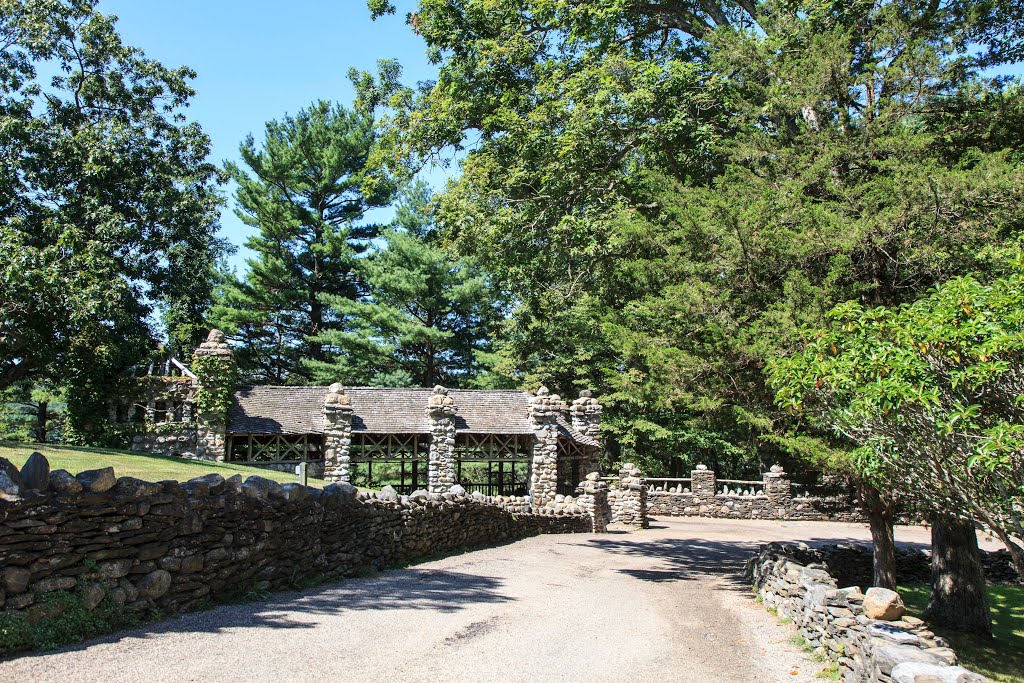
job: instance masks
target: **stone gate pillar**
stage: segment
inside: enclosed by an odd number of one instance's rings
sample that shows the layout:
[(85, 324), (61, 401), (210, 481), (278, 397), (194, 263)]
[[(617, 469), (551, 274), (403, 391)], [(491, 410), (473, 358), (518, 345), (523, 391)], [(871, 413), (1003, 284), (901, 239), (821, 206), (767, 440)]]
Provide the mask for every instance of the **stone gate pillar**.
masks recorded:
[(329, 386), (323, 405), (323, 446), (325, 470), (323, 475), (326, 480), (338, 482), (351, 482), (350, 461), (350, 452), (353, 410), (350, 397), (346, 395), (342, 384), (336, 383)]
[[(235, 363), (232, 350), (226, 342), (224, 333), (214, 328), (203, 343), (193, 353), (193, 367), (196, 372), (200, 394), (217, 397), (230, 396), (234, 391), (234, 382), (236, 375)], [(222, 411), (204, 410), (197, 404), (197, 451), (200, 456), (208, 456), (222, 462), (225, 458), (226, 450), (227, 405)]]
[(532, 398), (529, 407), (529, 416), (533, 427), (535, 438), (531, 468), (531, 479), (530, 494), (532, 506), (541, 507), (554, 500), (557, 490), (558, 416), (565, 406), (557, 395), (551, 395), (548, 389), (542, 386)]
[(608, 485), (602, 481), (598, 472), (593, 472), (586, 475), (586, 480), (580, 483), (579, 487), (582, 492), (576, 499), (578, 505), (584, 509), (590, 516), (592, 520), (592, 532), (597, 533), (605, 533), (611, 518), (611, 510), (608, 499)]
[(617, 522), (636, 528), (648, 528), (647, 509), (647, 490), (642, 478), (641, 471), (630, 463), (623, 465), (620, 471), (619, 489), (616, 502), (617, 512)]
[(706, 504), (714, 502), (717, 484), (715, 472), (710, 470), (704, 464), (698, 464), (695, 469), (691, 471), (691, 490), (695, 501), (699, 504)]
[(782, 467), (778, 465), (773, 465), (768, 472), (763, 474), (765, 494), (768, 498), (773, 512), (776, 518), (785, 519), (792, 507), (792, 494), (791, 483)]
[(447, 493), (456, 482), (455, 461), (455, 437), (456, 433), (455, 422), (456, 406), (447, 389), (439, 385), (434, 388), (425, 412), (430, 422), (431, 441), (429, 449), (428, 470), (428, 490), (432, 493)]
[[(603, 408), (597, 400), (592, 397), (592, 392), (588, 390), (582, 390), (579, 397), (573, 401), (570, 410), (571, 425), (573, 430), (596, 441), (601, 444), (600, 427), (601, 415)], [(583, 464), (583, 475), (600, 471), (599, 453), (592, 458), (588, 458)]]

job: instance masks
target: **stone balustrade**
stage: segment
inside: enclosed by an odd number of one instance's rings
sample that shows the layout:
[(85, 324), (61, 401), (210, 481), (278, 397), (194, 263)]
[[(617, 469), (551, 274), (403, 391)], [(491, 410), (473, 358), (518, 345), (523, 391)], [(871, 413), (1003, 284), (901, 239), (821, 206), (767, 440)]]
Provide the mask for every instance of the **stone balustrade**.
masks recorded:
[(655, 516), (691, 516), (742, 519), (819, 520), (860, 521), (864, 518), (847, 495), (828, 498), (793, 495), (793, 485), (780, 466), (774, 466), (764, 474), (762, 482), (741, 480), (718, 480), (715, 472), (699, 464), (688, 479), (645, 478), (644, 482), (647, 489), (647, 514)]

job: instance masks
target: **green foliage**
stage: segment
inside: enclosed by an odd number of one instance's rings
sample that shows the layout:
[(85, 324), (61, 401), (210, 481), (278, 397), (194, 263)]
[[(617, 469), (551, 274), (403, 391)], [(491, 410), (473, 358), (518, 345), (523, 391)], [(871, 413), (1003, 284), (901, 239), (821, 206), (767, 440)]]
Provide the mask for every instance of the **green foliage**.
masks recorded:
[(210, 355), (211, 356), (193, 356), (191, 369), (198, 379), (200, 387), (194, 400), (200, 413), (211, 416), (217, 421), (226, 420), (228, 410), (231, 406), (233, 395), (238, 383), (239, 377), (238, 367), (233, 358)]
[[(195, 75), (188, 67), (169, 69), (120, 41), (113, 18), (95, 11), (96, 0), (1, 0), (0, 29), (5, 48), (0, 56), (0, 116), (4, 120), (0, 179), (0, 388), (28, 377), (102, 390), (109, 377), (139, 362), (155, 338), (147, 320), (158, 309), (166, 312), (169, 338), (177, 340), (208, 304), (210, 280), (204, 268), (224, 246), (216, 239), (219, 172), (206, 161), (210, 142), (197, 125), (186, 121), (183, 112), (193, 94), (189, 82)], [(92, 417), (73, 418), (76, 433), (93, 438), (87, 427)]]
[[(1024, 18), (1013, 3), (778, 3), (569, 3), (556, 0), (420, 0), (408, 20), (439, 67), (438, 79), (414, 89), (402, 86), (399, 65), (385, 61), (377, 74), (353, 74), (361, 105), (381, 111), (381, 143), (370, 161), (408, 173), (452, 150), (462, 152), (462, 173), (436, 201), (438, 221), (459, 252), (476, 257), (510, 296), (511, 322), (496, 343), (497, 370), (519, 386), (544, 382), (564, 395), (588, 386), (604, 397), (614, 457), (644, 460), (654, 474), (723, 452), (725, 472), (741, 476), (786, 458), (840, 459), (842, 444), (802, 426), (776, 409), (764, 373), (765, 362), (794, 349), (803, 326), (821, 326), (832, 306), (853, 298), (876, 304), (902, 304), (951, 276), (1006, 269), (1005, 245), (1024, 218), (1020, 86), (980, 72), (1013, 61)], [(394, 11), (391, 2), (370, 2), (375, 18)]]
[(470, 260), (455, 258), (438, 241), (429, 208), (430, 193), (423, 184), (410, 187), (397, 207), (395, 223), (384, 234), (384, 245), (380, 250), (358, 263), (357, 270), (366, 286), (366, 295), (356, 301), (340, 295), (321, 295), (336, 319), (349, 321), (344, 328), (328, 330), (312, 339), (338, 351), (332, 362), (306, 361), (319, 381), (374, 386), (467, 386), (480, 377), (489, 347), (489, 334), (499, 314), (488, 282)]
[(831, 312), (832, 327), (814, 332), (802, 350), (771, 363), (769, 371), (779, 405), (791, 412), (808, 414), (858, 446), (852, 462), (862, 476), (881, 479), (921, 500), (927, 509), (976, 519), (993, 529), (1009, 547), (1017, 566), (1024, 570), (1024, 555), (1009, 538), (1023, 536), (1018, 507), (1024, 502), (1024, 396), (1024, 274), (1019, 270), (985, 284), (970, 276), (951, 279), (915, 302), (897, 307), (868, 308), (857, 302), (842, 303)]
[(40, 594), (31, 610), (41, 611), (42, 617), (38, 622), (30, 621), (25, 615), (8, 611), (0, 614), (0, 653), (8, 655), (28, 650), (49, 650), (64, 644), (79, 642), (87, 638), (134, 626), (138, 623), (138, 616), (108, 596), (93, 610), (87, 610), (80, 595), (61, 591)]
[(363, 289), (356, 271), (357, 261), (380, 232), (377, 225), (360, 222), (368, 209), (388, 205), (394, 190), (386, 174), (366, 170), (364, 166), (375, 138), (372, 117), (321, 100), (293, 116), (269, 122), (260, 148), (251, 135), (239, 148), (245, 167), (229, 164), (228, 170), (237, 185), (238, 217), (260, 232), (245, 243), (257, 256), (249, 261), (245, 281), (224, 273), (210, 319), (233, 339), (241, 369), (249, 381), (302, 384), (309, 380), (309, 371), (303, 361), (324, 362), (331, 358), (318, 336), (345, 326), (346, 318), (334, 314), (324, 303), (324, 296), (353, 301)]
[(65, 416), (65, 405), (63, 391), (53, 389), (50, 385), (23, 380), (0, 392), (0, 440), (18, 441), (59, 442), (62, 438)]

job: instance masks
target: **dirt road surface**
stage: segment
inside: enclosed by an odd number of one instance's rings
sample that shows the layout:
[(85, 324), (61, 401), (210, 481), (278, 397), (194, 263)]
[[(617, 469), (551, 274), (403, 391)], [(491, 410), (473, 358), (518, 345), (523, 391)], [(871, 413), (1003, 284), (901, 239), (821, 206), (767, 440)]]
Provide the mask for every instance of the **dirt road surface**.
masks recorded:
[[(679, 681), (687, 683), (813, 682), (822, 665), (811, 661), (791, 640), (794, 632), (758, 606), (742, 576), (742, 564), (760, 543), (772, 540), (867, 540), (867, 527), (855, 524), (672, 519), (654, 521), (650, 530), (593, 534), (544, 536), (303, 591), (276, 594), (269, 601), (221, 607), (168, 620), (84, 644), (0, 663), (0, 681), (150, 681)], [(900, 527), (898, 541), (928, 544), (927, 530)]]

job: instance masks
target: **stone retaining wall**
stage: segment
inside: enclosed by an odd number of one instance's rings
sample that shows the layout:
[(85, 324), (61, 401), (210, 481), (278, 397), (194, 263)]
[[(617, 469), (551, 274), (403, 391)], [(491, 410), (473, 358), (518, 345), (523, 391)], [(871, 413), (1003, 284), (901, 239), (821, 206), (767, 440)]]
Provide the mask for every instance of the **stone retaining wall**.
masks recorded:
[[(928, 630), (921, 620), (903, 614), (902, 605), (891, 591), (871, 588), (866, 595), (857, 587), (841, 588), (822, 562), (823, 555), (802, 545), (773, 543), (762, 547), (756, 556), (748, 560), (747, 573), (764, 604), (793, 621), (803, 638), (821, 654), (838, 663), (844, 683), (931, 683), (948, 681), (959, 683), (982, 683), (988, 679), (958, 666), (955, 652), (941, 639)], [(880, 603), (874, 596), (886, 597), (882, 593), (890, 594), (894, 600), (886, 605), (884, 613), (879, 615)], [(872, 604), (867, 610), (865, 600)], [(870, 615), (887, 617), (873, 619)]]
[(116, 478), (111, 467), (73, 476), (62, 470), (50, 473), (46, 459), (36, 453), (20, 472), (8, 461), (0, 458), (0, 608), (33, 621), (61, 616), (52, 612), (40, 595), (57, 589), (79, 594), (90, 610), (107, 598), (139, 611), (180, 611), (250, 591), (286, 588), (303, 579), (337, 579), (371, 568), (381, 568), (456, 549), (510, 541), (541, 533), (589, 532), (595, 529), (594, 519), (572, 500), (538, 510), (506, 509), (499, 500), (462, 493), (400, 495), (390, 492), (359, 492), (349, 484), (333, 484), (322, 490), (291, 483), (283, 485), (257, 476), (226, 479), (214, 473), (188, 482), (147, 482), (129, 477)]

